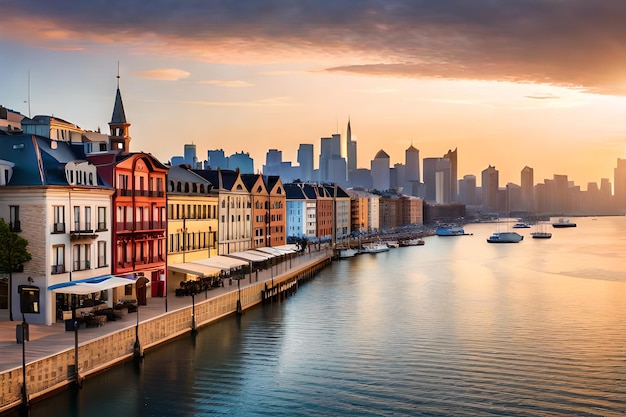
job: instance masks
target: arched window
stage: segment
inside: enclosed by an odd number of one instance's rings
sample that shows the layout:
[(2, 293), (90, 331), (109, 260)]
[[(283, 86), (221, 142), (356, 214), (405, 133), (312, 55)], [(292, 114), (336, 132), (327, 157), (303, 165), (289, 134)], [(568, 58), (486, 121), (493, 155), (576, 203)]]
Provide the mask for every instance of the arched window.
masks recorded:
[(189, 193), (190, 190), (189, 183), (185, 183), (185, 193)]

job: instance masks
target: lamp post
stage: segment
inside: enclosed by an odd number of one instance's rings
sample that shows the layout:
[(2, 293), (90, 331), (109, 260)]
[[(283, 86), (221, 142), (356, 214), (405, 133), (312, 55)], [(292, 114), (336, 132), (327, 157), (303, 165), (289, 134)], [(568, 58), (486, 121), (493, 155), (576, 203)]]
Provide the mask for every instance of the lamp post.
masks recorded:
[(28, 410), (29, 405), (26, 382), (26, 368), (25, 355), (26, 333), (27, 326), (28, 326), (26, 322), (24, 313), (22, 311), (22, 326), (21, 330), (22, 350), (22, 387), (21, 391), (22, 397), (22, 404), (24, 411)]
[(208, 258), (212, 257), (211, 256), (212, 242), (212, 228), (213, 227), (209, 226), (208, 244)]
[(142, 356), (141, 353), (141, 348), (139, 338), (139, 318), (138, 314), (139, 308), (139, 303), (137, 299), (136, 314), (136, 325), (135, 329), (136, 337), (134, 345), (133, 355), (135, 360), (140, 360)]
[(192, 309), (191, 328), (192, 334), (195, 334), (196, 332), (196, 328), (195, 309), (195, 289), (192, 289), (191, 295), (192, 297)]

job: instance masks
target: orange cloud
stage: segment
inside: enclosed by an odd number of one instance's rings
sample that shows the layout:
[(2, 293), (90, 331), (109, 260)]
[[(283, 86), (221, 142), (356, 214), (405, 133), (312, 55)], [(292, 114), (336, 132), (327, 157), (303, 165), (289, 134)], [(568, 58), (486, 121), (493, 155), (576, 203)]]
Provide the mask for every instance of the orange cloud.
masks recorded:
[(172, 68), (163, 68), (159, 69), (155, 69), (139, 72), (138, 75), (143, 78), (156, 79), (154, 80), (176, 81), (190, 76), (189, 72), (183, 70)]

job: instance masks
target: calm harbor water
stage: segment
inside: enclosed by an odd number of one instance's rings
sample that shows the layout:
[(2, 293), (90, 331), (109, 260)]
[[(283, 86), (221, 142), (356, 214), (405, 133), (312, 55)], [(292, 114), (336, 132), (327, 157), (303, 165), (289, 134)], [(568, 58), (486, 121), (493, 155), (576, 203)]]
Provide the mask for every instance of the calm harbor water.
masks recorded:
[(192, 416), (215, 415), (260, 416), (620, 416), (626, 415), (626, 217), (620, 217), (576, 218), (578, 228), (552, 229), (553, 239), (531, 239), (531, 229), (517, 230), (526, 236), (519, 244), (488, 244), (485, 239), (496, 229), (494, 224), (477, 224), (464, 227), (472, 236), (427, 238), (425, 246), (409, 247), (337, 261), (284, 302), (247, 311), (241, 318), (229, 318), (185, 338), (150, 351), (141, 365), (126, 364), (86, 381), (81, 391), (68, 390), (33, 406), (31, 416)]

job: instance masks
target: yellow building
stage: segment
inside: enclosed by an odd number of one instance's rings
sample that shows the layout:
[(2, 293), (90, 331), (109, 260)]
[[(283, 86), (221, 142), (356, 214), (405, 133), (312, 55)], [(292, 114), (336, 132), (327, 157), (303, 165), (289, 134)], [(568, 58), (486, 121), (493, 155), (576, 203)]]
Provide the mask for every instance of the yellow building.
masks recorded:
[(167, 279), (169, 292), (179, 287), (181, 281), (193, 280), (203, 277), (202, 271), (197, 270), (198, 274), (192, 274), (180, 265), (191, 262), (217, 256), (218, 216), (218, 195), (213, 190), (213, 185), (209, 181), (194, 173), (186, 165), (171, 167), (168, 173), (167, 204), (168, 231), (167, 252), (168, 275)]

